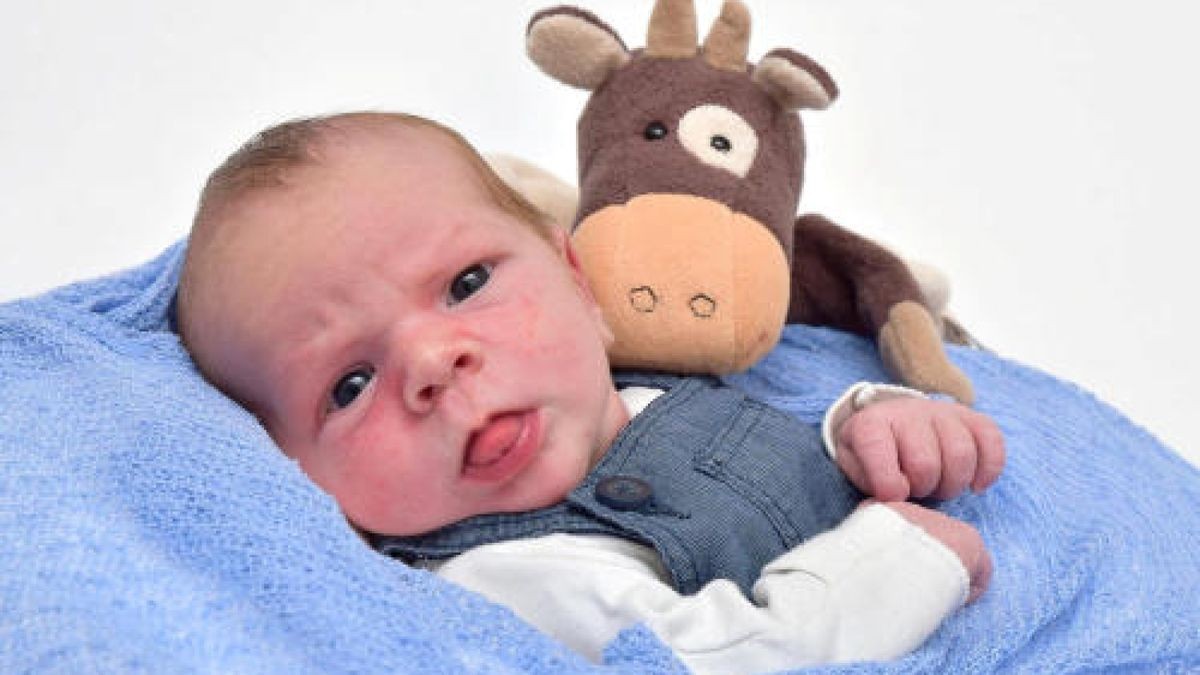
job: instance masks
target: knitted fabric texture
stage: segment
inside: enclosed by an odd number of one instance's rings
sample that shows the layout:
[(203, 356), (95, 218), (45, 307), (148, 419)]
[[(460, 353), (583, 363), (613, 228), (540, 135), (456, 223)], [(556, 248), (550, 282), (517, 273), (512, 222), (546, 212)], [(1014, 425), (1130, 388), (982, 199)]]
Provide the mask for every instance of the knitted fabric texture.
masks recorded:
[[(334, 503), (281, 454), (253, 418), (200, 379), (168, 322), (183, 247), (178, 244), (142, 267), (0, 307), (0, 672), (529, 672), (683, 672), (670, 654), (647, 630), (632, 626), (610, 645), (601, 666), (592, 666), (483, 598), (368, 550), (340, 515)], [(1200, 476), (1194, 468), (1105, 404), (1077, 387), (987, 353), (954, 349), (950, 356), (976, 382), (979, 408), (995, 417), (1008, 437), (1009, 465), (995, 488), (941, 505), (948, 512), (978, 525), (997, 563), (992, 587), (979, 602), (957, 613), (918, 651), (895, 663), (825, 667), (816, 672), (1057, 672), (1113, 668), (1150, 672), (1182, 672), (1200, 663)], [(731, 381), (811, 422), (846, 386), (857, 379), (885, 379), (871, 344), (844, 333), (796, 326), (787, 328), (782, 343), (758, 368)]]

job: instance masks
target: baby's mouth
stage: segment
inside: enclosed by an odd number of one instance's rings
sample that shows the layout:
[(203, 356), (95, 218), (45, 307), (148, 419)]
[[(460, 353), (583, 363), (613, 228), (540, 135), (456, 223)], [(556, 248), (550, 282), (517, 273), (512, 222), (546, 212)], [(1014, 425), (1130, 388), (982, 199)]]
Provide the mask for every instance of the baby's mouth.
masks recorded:
[(540, 443), (541, 428), (540, 417), (535, 411), (528, 410), (498, 414), (491, 417), (480, 427), (471, 433), (467, 440), (464, 455), (462, 474), (465, 478), (486, 481), (503, 481), (519, 472), (534, 454)]

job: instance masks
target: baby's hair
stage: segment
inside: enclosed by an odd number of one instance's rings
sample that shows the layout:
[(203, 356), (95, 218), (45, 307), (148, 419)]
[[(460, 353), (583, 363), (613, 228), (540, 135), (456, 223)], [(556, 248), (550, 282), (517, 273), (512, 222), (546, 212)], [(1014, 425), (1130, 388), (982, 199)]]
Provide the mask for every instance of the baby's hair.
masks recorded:
[(299, 168), (320, 163), (320, 144), (335, 138), (338, 133), (396, 125), (429, 130), (450, 141), (474, 169), (484, 187), (500, 208), (522, 222), (535, 227), (543, 237), (548, 237), (549, 218), (502, 180), (471, 145), (456, 131), (437, 122), (415, 115), (396, 112), (354, 112), (290, 120), (259, 132), (226, 159), (209, 177), (203, 189), (193, 224), (192, 236), (200, 234), (230, 206), (252, 192), (286, 186), (289, 173)]
[[(288, 188), (290, 179), (298, 170), (322, 164), (322, 147), (357, 133), (399, 127), (429, 131), (446, 140), (474, 170), (484, 188), (499, 208), (530, 228), (549, 243), (554, 222), (500, 178), (479, 154), (459, 133), (437, 122), (415, 115), (393, 112), (353, 112), (296, 119), (273, 126), (258, 133), (233, 153), (211, 173), (204, 186), (192, 225), (175, 308), (178, 332), (189, 347), (193, 327), (190, 312), (205, 275), (215, 273), (210, 260), (223, 245), (223, 232), (234, 218), (229, 215), (244, 200), (257, 193)], [(198, 363), (203, 360), (194, 352)]]

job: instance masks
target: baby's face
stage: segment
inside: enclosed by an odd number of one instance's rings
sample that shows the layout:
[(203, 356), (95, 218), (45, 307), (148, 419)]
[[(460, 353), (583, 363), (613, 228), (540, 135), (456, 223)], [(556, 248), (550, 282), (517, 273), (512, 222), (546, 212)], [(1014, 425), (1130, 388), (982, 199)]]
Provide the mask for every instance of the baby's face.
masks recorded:
[(316, 483), (334, 496), (352, 522), (372, 532), (402, 535), (425, 532), (476, 514), (525, 510), (551, 505), (577, 485), (625, 422), (625, 411), (612, 387), (605, 351), (607, 331), (561, 235), (553, 246), (494, 204), (466, 162), (442, 139), (424, 131), (405, 130), (367, 142), (349, 141), (314, 168), (302, 170), (296, 186), (252, 199), (238, 216), (247, 234), (230, 255), (228, 326), (203, 334), (218, 372), (243, 400), (250, 401), (276, 441)]

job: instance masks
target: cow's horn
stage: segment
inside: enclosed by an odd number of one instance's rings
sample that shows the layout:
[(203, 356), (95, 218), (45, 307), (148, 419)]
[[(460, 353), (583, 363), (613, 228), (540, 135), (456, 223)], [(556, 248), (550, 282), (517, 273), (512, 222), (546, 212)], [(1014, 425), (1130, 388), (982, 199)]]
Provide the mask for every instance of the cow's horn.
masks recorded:
[(750, 16), (747, 7), (738, 0), (725, 0), (719, 16), (714, 22), (704, 42), (703, 52), (706, 62), (719, 69), (741, 71), (746, 70), (750, 33)]
[(698, 42), (695, 10), (693, 0), (657, 0), (650, 20), (645, 51), (647, 56), (665, 58), (687, 58), (696, 55)]

